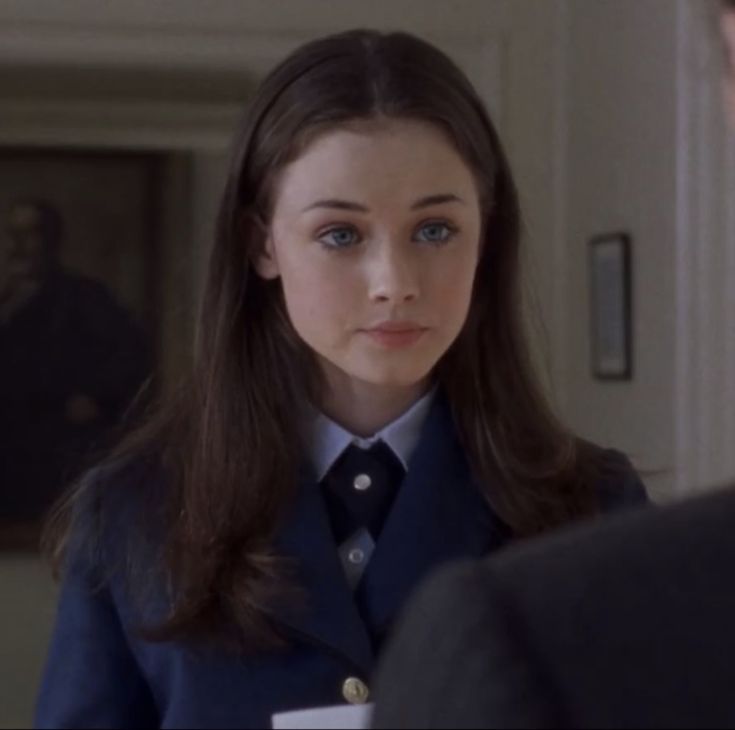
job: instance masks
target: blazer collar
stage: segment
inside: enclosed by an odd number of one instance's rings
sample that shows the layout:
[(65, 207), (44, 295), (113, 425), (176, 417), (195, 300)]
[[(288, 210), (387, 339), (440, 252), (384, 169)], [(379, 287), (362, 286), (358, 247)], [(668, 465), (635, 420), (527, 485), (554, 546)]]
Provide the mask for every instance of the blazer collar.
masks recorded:
[(285, 603), (281, 601), (274, 608), (275, 619), (287, 626), (302, 639), (326, 646), (350, 660), (365, 678), (371, 674), (375, 658), (368, 630), (358, 611), (353, 594), (348, 585), (339, 557), (320, 488), (311, 470), (304, 471), (296, 498), (275, 540), (275, 548), (278, 555), (287, 559), (295, 559), (293, 578), (297, 588), (303, 591), (303, 600)]
[(296, 582), (306, 592), (304, 605), (282, 604), (276, 607), (275, 617), (303, 638), (326, 646), (349, 659), (366, 676), (370, 675), (375, 659), (370, 635), (380, 636), (387, 631), (413, 591), (430, 572), (448, 561), (482, 556), (506, 540), (506, 531), (493, 514), (480, 490), (474, 482), (454, 429), (448, 404), (440, 391), (434, 400), (404, 482), (356, 595), (350, 591), (339, 559), (320, 488), (312, 471), (304, 472), (297, 497), (275, 541), (278, 555), (297, 560)]
[(472, 474), (457, 436), (448, 402), (442, 395), (435, 400), (420, 442), (410, 462), (408, 472), (356, 596), (363, 607), (363, 616), (373, 634), (379, 636), (387, 633), (410, 596), (427, 576), (446, 562), (481, 557), (506, 542), (509, 536), (508, 531), (494, 514)]

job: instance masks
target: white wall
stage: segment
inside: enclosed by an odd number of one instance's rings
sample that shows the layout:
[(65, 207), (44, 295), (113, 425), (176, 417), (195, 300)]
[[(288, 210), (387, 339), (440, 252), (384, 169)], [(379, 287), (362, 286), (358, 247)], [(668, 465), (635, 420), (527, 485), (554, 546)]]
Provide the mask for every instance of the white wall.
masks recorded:
[[(674, 245), (675, 239), (677, 99), (676, 94), (676, 15), (673, 0), (571, 0), (567, 44), (567, 123), (568, 127), (567, 194), (566, 319), (563, 380), (567, 385), (565, 409), (571, 423), (581, 433), (595, 441), (623, 449), (644, 469), (673, 469), (674, 412), (673, 408), (675, 335), (674, 328), (675, 294)], [(589, 305), (588, 242), (593, 235), (623, 230), (632, 233), (634, 284), (634, 378), (632, 382), (599, 382), (591, 376)], [(646, 480), (653, 486), (665, 490), (672, 480), (668, 474)]]
[[(567, 89), (566, 219), (568, 252), (564, 259), (566, 329), (556, 331), (564, 344), (558, 348), (567, 417), (579, 432), (596, 441), (624, 449), (643, 470), (657, 470), (646, 478), (655, 495), (662, 499), (676, 498), (735, 479), (735, 408), (726, 406), (735, 402), (735, 301), (731, 292), (735, 277), (734, 172), (732, 142), (726, 143), (720, 95), (721, 51), (716, 34), (714, 6), (695, 0), (569, 0), (565, 54)], [(623, 230), (633, 235), (634, 301), (634, 381), (627, 383), (602, 383), (591, 378), (587, 243), (594, 234)]]
[(674, 493), (682, 494), (732, 483), (735, 476), (735, 311), (735, 136), (726, 126), (722, 99), (723, 53), (712, 5), (679, 0), (677, 94), (678, 99), (676, 241), (676, 389), (674, 395), (676, 410), (675, 454), (677, 465)]

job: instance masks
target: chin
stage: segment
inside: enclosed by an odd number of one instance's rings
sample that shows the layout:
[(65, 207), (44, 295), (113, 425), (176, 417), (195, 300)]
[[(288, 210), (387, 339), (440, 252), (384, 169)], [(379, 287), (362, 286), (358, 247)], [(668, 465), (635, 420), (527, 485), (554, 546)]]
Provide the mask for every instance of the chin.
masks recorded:
[(357, 372), (348, 373), (353, 377), (375, 386), (394, 389), (406, 389), (413, 388), (424, 382), (429, 378), (433, 368), (378, 368), (362, 369)]
[(437, 362), (433, 352), (428, 358), (426, 353), (402, 353), (384, 354), (378, 357), (371, 353), (367, 354), (360, 352), (357, 357), (334, 357), (335, 353), (319, 353), (318, 358), (327, 377), (337, 383), (346, 379), (373, 387), (400, 390), (412, 389), (428, 381), (434, 372)]

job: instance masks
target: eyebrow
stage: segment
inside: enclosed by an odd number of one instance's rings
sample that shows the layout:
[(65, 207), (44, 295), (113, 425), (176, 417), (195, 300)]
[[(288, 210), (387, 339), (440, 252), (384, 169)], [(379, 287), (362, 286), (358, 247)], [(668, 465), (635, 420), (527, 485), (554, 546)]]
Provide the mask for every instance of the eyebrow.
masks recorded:
[[(357, 212), (366, 213), (370, 212), (368, 207), (358, 203), (350, 201), (338, 199), (326, 199), (317, 201), (305, 208), (302, 212), (306, 212), (318, 208), (324, 208)], [(410, 210), (417, 210), (442, 204), (453, 203), (465, 204), (464, 200), (458, 196), (453, 194), (439, 194), (423, 197), (412, 204)]]

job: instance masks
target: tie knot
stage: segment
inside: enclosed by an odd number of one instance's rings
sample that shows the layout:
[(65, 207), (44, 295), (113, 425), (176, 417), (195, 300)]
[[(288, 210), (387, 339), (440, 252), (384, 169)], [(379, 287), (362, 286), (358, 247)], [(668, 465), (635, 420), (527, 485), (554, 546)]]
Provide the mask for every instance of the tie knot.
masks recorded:
[(337, 540), (341, 542), (362, 528), (367, 528), (375, 540), (379, 535), (405, 474), (404, 468), (400, 460), (389, 446), (381, 440), (366, 450), (353, 443), (345, 450), (324, 479), (325, 492), (328, 508)]

